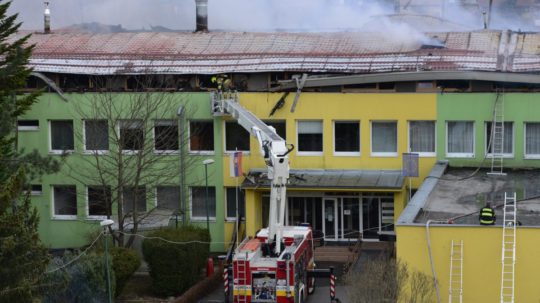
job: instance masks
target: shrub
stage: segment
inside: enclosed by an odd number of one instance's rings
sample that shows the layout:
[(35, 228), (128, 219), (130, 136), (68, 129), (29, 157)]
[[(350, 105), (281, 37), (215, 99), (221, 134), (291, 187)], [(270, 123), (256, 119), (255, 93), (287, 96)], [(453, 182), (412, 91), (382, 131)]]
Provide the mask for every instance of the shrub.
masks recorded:
[[(47, 290), (44, 296), (43, 302), (81, 302), (98, 303), (107, 301), (107, 286), (105, 270), (105, 262), (103, 254), (90, 253), (80, 257), (78, 260), (62, 269), (46, 275), (46, 283), (54, 287)], [(77, 254), (67, 253), (61, 258), (55, 258), (50, 266), (49, 270), (63, 266), (75, 258)], [(111, 285), (113, 293), (115, 288), (114, 272), (111, 269)]]
[(207, 230), (190, 226), (177, 229), (168, 228), (158, 230), (148, 234), (148, 237), (159, 237), (170, 241), (179, 242), (200, 241), (205, 243), (194, 242), (187, 244), (174, 244), (158, 239), (145, 239), (143, 242), (143, 252), (144, 258), (148, 263), (152, 280), (152, 288), (155, 294), (163, 296), (168, 296), (181, 294), (197, 282), (200, 278), (201, 269), (205, 267), (206, 261), (209, 255), (209, 248), (210, 236)]
[(112, 255), (113, 263), (112, 267), (114, 271), (116, 279), (116, 296), (120, 295), (126, 283), (136, 270), (140, 267), (141, 263), (140, 258), (135, 251), (127, 248), (119, 247), (114, 247), (110, 249), (110, 254)]

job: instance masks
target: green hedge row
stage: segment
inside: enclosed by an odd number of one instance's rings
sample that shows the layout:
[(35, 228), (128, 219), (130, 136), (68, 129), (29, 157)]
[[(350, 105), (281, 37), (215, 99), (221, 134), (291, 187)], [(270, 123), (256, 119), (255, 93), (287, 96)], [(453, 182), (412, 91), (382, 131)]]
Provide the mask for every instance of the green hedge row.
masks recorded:
[(140, 266), (141, 265), (141, 261), (139, 257), (135, 251), (131, 249), (120, 247), (114, 247), (110, 249), (110, 254), (112, 255), (113, 261), (112, 267), (115, 274), (116, 280), (116, 296), (120, 295), (127, 281)]
[(169, 228), (157, 230), (152, 232), (147, 235), (149, 237), (157, 237), (176, 242), (185, 242), (196, 241), (188, 244), (174, 244), (158, 239), (145, 239), (142, 246), (144, 258), (149, 266), (153, 292), (158, 295), (163, 296), (171, 296), (178, 295), (184, 292), (201, 279), (201, 270), (205, 267), (210, 249), (210, 235), (208, 230), (189, 226), (178, 229)]

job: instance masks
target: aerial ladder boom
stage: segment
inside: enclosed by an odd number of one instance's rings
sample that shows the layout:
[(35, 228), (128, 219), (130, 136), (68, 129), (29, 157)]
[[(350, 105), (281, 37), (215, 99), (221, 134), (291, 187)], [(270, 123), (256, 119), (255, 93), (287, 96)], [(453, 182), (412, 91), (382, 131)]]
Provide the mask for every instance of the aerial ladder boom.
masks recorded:
[(288, 147), (285, 140), (278, 135), (273, 127), (269, 126), (253, 114), (238, 103), (238, 98), (236, 93), (225, 93), (220, 92), (212, 94), (212, 107), (215, 114), (229, 114), (258, 141), (260, 152), (264, 159), (268, 170), (268, 178), (271, 182), (270, 203), (268, 234), (268, 244), (272, 244), (275, 241), (274, 253), (279, 255), (281, 250), (282, 233), (282, 229), (284, 225), (286, 201), (286, 187), (289, 177), (289, 165), (288, 154), (293, 150), (293, 146)]

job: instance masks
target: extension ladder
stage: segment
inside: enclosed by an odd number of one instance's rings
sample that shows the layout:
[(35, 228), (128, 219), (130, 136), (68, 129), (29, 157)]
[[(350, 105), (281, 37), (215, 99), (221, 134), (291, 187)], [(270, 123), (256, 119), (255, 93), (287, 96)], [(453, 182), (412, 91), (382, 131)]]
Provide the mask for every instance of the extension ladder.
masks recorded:
[(502, 249), (502, 262), (501, 285), (501, 290), (500, 303), (514, 303), (515, 274), (516, 248), (516, 194), (515, 192), (510, 196), (505, 193), (504, 202), (504, 217), (503, 226)]
[(463, 240), (456, 241), (452, 239), (450, 257), (449, 297), (448, 303), (452, 303), (456, 302), (461, 303), (463, 302)]
[(241, 289), (238, 289), (237, 295), (238, 293), (237, 301), (235, 302), (242, 303), (248, 303), (248, 298), (246, 290), (247, 274), (247, 266), (249, 263), (249, 261), (243, 260), (237, 260), (235, 263), (235, 267), (236, 277), (233, 278), (236, 280), (234, 284), (237, 285), (235, 284), (241, 285)]
[(494, 106), (493, 114), (493, 118), (491, 126), (491, 134), (490, 138), (491, 142), (491, 171), (487, 174), (502, 175), (506, 175), (503, 171), (504, 138), (504, 95), (497, 94)]

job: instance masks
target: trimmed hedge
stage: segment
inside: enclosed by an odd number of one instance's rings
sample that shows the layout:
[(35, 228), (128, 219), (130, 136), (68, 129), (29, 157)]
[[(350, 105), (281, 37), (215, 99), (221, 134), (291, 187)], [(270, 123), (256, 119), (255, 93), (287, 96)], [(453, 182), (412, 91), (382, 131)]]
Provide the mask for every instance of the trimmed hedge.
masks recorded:
[(112, 267), (114, 271), (116, 279), (116, 296), (120, 295), (127, 281), (140, 266), (141, 262), (140, 258), (134, 250), (126, 248), (120, 247), (114, 247), (110, 249), (110, 253), (113, 259), (113, 263)]
[(201, 270), (205, 267), (210, 249), (210, 236), (207, 230), (191, 226), (187, 226), (179, 229), (167, 228), (154, 231), (146, 235), (149, 237), (157, 237), (176, 242), (200, 241), (205, 243), (174, 244), (158, 239), (145, 239), (142, 246), (144, 258), (149, 266), (153, 292), (157, 295), (164, 296), (173, 296), (181, 294), (187, 290), (201, 279)]

